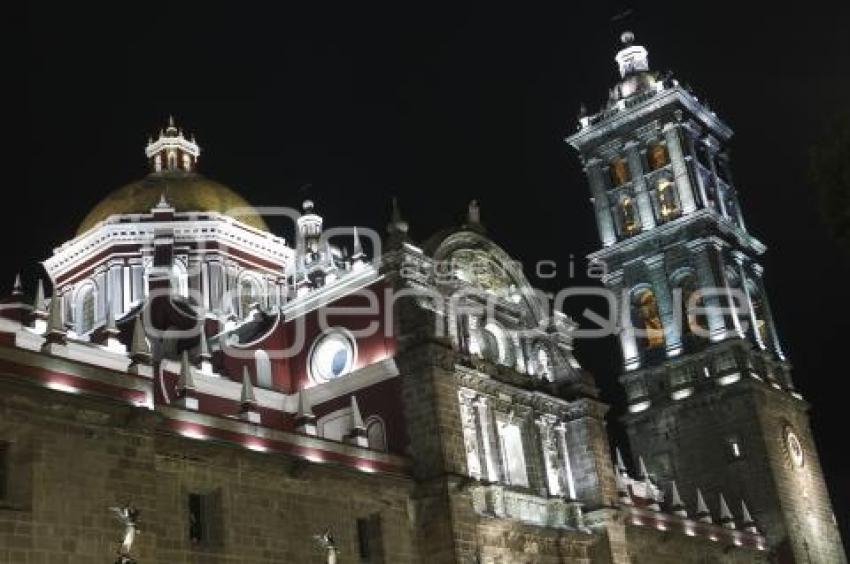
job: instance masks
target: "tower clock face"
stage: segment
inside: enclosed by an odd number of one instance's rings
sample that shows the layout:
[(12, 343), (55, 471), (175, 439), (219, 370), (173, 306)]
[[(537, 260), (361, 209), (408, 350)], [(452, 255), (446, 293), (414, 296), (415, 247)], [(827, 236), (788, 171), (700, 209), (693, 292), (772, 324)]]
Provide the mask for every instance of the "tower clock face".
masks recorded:
[(804, 454), (802, 446), (796, 434), (790, 427), (786, 427), (785, 432), (785, 442), (788, 455), (792, 463), (798, 468), (803, 466), (804, 462)]

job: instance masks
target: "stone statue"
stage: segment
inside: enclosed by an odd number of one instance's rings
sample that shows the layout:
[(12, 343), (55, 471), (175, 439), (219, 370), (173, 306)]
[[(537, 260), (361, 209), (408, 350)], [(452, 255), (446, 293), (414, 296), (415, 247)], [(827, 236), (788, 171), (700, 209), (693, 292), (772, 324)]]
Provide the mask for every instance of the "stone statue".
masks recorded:
[(327, 557), (326, 564), (337, 564), (338, 549), (337, 548), (334, 540), (329, 530), (326, 530), (325, 533), (313, 535), (314, 539), (319, 546), (326, 551)]
[(118, 557), (115, 564), (135, 564), (136, 560), (131, 556), (130, 552), (136, 535), (138, 531), (138, 522), (140, 512), (131, 504), (129, 503), (123, 506), (109, 507), (116, 517), (125, 527), (123, 539), (120, 547), (118, 551)]

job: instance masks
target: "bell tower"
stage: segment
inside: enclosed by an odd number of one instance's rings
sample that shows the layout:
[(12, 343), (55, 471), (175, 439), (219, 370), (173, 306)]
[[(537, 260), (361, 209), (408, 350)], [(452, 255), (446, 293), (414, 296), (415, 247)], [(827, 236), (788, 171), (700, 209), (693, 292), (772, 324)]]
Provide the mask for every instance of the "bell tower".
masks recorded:
[(700, 99), (671, 76), (650, 70), (648, 51), (627, 31), (615, 59), (621, 74), (602, 109), (591, 116), (582, 108), (577, 131), (565, 140), (577, 150), (586, 173), (602, 248), (589, 258), (606, 263), (608, 274), (604, 281), (617, 303), (618, 334), (623, 358), (621, 381), (629, 402), (624, 420), (634, 458), (641, 457), (656, 480), (663, 484), (674, 480), (686, 501), (693, 502), (699, 487), (707, 499), (718, 500), (721, 493), (738, 507), (744, 501), (763, 530), (779, 562), (846, 563), (809, 424), (808, 405), (792, 384), (790, 365), (782, 349), (763, 282), (763, 269), (758, 260), (767, 248), (746, 229), (727, 153), (732, 130)]

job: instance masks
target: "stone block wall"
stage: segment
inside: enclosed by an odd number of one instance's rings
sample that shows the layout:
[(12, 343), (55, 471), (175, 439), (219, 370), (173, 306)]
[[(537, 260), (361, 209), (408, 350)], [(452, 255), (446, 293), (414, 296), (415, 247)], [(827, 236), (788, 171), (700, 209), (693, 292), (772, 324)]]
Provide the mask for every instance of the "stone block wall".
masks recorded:
[[(210, 443), (157, 432), (157, 416), (146, 410), (44, 390), (3, 384), (0, 390), (0, 440), (10, 443), (15, 458), (10, 466), (9, 497), (0, 507), (0, 563), (29, 564), (48, 563), (87, 564), (112, 562), (124, 529), (107, 508), (130, 501), (140, 509), (140, 530), (134, 550), (140, 563), (324, 563), (324, 555), (312, 537), (329, 528), (339, 546), (341, 562), (416, 562), (409, 506), (412, 484), (409, 479), (296, 461), (288, 457), (254, 452), (218, 443)], [(364, 561), (359, 556), (357, 521), (371, 517), (380, 523), (380, 546), (373, 546), (373, 559)], [(200, 494), (209, 501), (204, 510), (205, 538), (198, 543), (190, 540), (188, 494)]]

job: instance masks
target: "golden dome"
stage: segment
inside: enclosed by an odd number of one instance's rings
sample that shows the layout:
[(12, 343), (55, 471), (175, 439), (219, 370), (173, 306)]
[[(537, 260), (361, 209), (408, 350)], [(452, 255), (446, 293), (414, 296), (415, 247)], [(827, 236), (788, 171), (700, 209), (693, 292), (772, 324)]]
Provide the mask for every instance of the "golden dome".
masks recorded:
[(263, 219), (250, 205), (247, 201), (230, 188), (196, 173), (179, 170), (170, 170), (152, 173), (140, 180), (127, 185), (114, 191), (94, 207), (79, 226), (77, 235), (82, 234), (110, 216), (117, 214), (147, 214), (156, 206), (163, 194), (170, 205), (178, 212), (198, 212), (213, 211), (225, 213), (236, 208), (249, 208), (252, 212), (247, 214), (227, 214), (250, 226), (267, 231), (268, 227)]

